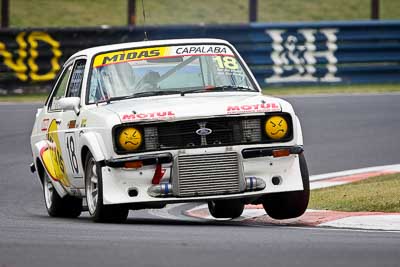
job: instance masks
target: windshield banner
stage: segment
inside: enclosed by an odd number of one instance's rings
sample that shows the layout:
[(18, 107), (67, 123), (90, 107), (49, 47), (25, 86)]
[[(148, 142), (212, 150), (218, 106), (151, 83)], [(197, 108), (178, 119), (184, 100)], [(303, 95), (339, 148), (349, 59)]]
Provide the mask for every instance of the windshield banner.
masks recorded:
[(128, 50), (117, 51), (101, 54), (96, 56), (93, 63), (93, 67), (99, 67), (114, 64), (133, 61), (154, 59), (163, 58), (173, 57), (190, 56), (198, 56), (202, 55), (209, 56), (234, 56), (234, 55), (230, 48), (226, 46), (222, 45), (182, 45), (180, 46), (162, 47), (140, 48)]

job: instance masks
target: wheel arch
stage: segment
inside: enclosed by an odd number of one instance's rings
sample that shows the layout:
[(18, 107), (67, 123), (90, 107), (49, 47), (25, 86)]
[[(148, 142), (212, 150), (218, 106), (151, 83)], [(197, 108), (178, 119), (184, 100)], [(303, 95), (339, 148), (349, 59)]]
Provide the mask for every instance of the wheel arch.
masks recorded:
[(90, 152), (90, 151), (87, 145), (84, 145), (81, 150), (81, 161), (83, 169), (85, 169), (86, 159), (87, 154)]
[(44, 179), (44, 174), (45, 170), (43, 165), (39, 157), (37, 157), (36, 160), (36, 166), (37, 174), (42, 185), (43, 185)]
[[(105, 158), (105, 154), (102, 147), (104, 147), (104, 143), (102, 137), (98, 134), (93, 132), (89, 132), (81, 135), (80, 140), (80, 151), (81, 161), (83, 168), (85, 165), (85, 161), (87, 153), (90, 152), (93, 156), (95, 160), (95, 161), (99, 162), (104, 160)], [(103, 145), (99, 144), (102, 142)]]
[(45, 166), (42, 160), (41, 155), (42, 151), (44, 151), (48, 146), (48, 142), (44, 140), (42, 140), (38, 142), (33, 145), (32, 150), (33, 159), (37, 173), (37, 177), (38, 177), (42, 185), (43, 185), (44, 177), (44, 175), (46, 171)]

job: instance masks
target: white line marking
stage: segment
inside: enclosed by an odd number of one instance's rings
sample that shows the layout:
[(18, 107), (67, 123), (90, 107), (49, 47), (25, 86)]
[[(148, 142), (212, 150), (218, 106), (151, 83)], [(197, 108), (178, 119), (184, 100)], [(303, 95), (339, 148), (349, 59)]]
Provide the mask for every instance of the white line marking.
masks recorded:
[(341, 185), (349, 183), (350, 182), (328, 182), (317, 180), (319, 181), (311, 182), (310, 184), (310, 188), (311, 190), (325, 188), (335, 186)]
[(356, 169), (343, 171), (329, 173), (317, 175), (314, 175), (310, 176), (310, 181), (317, 181), (322, 180), (339, 177), (347, 176), (364, 173), (370, 172), (387, 171), (395, 171), (400, 172), (400, 164), (396, 164), (392, 165), (388, 165), (372, 167)]
[(399, 231), (400, 227), (400, 215), (372, 215), (370, 216), (356, 216), (348, 217), (328, 222), (317, 225), (320, 226), (328, 226), (338, 228), (353, 228), (373, 230), (380, 230)]

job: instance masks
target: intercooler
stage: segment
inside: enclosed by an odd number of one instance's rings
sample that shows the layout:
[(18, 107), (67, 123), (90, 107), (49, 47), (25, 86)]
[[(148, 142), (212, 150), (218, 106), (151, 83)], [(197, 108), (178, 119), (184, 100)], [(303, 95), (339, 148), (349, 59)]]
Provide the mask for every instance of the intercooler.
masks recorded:
[(241, 168), (239, 161), (239, 155), (235, 152), (228, 152), (226, 153), (179, 155), (176, 161), (175, 172), (176, 174), (173, 180), (174, 195), (180, 197), (203, 196), (222, 194), (228, 194), (239, 193), (242, 187)]

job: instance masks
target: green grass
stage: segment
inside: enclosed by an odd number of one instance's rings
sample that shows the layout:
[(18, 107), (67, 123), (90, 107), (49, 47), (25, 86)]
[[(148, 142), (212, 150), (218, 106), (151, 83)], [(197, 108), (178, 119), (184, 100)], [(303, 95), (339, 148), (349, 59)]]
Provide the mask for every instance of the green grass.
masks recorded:
[[(87, 0), (12, 0), (10, 4), (10, 25), (16, 27), (48, 27), (71, 26), (127, 25), (127, 0), (99, 0), (95, 1)], [(147, 24), (187, 24), (210, 23), (248, 23), (248, 0), (235, 0), (225, 1), (205, 0), (201, 1), (185, 0), (144, 0)], [(370, 0), (284, 0), (259, 0), (259, 22), (306, 21), (370, 19)], [(381, 19), (400, 19), (400, 1), (392, 0), (381, 0)], [(141, 0), (136, 0), (137, 6), (137, 22), (141, 25), (143, 21), (141, 4)]]
[(39, 102), (44, 103), (48, 95), (49, 94), (45, 94), (41, 93), (42, 94), (30, 94), (12, 95), (0, 96), (0, 102)]
[[(277, 96), (292, 95), (306, 95), (329, 94), (352, 94), (375, 93), (381, 93), (400, 92), (400, 84), (380, 84), (376, 85), (342, 85), (320, 86), (308, 86), (286, 87), (276, 87), (264, 88), (263, 93), (267, 95)], [(28, 94), (14, 95), (0, 96), (0, 102), (44, 102), (47, 97), (47, 93), (41, 94)]]
[(400, 189), (400, 174), (388, 175), (380, 176), (349, 184), (316, 190), (311, 191), (311, 197), (309, 205), (309, 208), (323, 210), (352, 211), (389, 212), (400, 212), (400, 199), (399, 195)]

